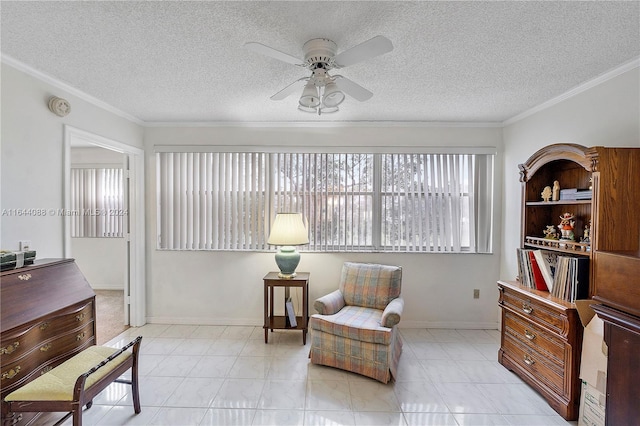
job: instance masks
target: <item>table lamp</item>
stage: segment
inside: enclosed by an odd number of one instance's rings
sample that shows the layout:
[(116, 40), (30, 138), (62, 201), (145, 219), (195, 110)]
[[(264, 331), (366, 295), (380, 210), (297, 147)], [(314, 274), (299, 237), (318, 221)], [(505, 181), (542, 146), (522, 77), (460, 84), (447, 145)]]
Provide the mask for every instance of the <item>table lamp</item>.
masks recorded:
[(299, 263), (300, 259), (300, 254), (294, 246), (309, 243), (308, 232), (303, 222), (302, 213), (278, 213), (272, 226), (270, 234), (267, 242), (272, 245), (281, 246), (278, 252), (275, 256), (276, 262), (280, 270), (279, 278), (294, 278), (296, 275), (295, 270)]

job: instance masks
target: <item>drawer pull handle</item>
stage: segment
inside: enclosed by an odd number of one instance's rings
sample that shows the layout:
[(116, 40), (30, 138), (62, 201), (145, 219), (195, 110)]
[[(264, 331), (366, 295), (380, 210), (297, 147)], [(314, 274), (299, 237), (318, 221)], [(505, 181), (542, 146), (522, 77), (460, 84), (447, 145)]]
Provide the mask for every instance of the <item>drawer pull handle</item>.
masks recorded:
[(6, 347), (0, 348), (0, 354), (6, 355), (4, 354), (10, 354), (14, 352), (19, 345), (19, 341), (18, 341), (13, 344), (11, 344)]
[(536, 337), (536, 335), (527, 330), (525, 330), (524, 333), (525, 337), (530, 340), (534, 340)]
[(85, 338), (86, 335), (85, 332), (83, 332), (79, 334), (76, 337), (76, 341), (80, 341)]
[(49, 350), (50, 348), (51, 350), (52, 344), (49, 343), (42, 346), (40, 349), (41, 352), (45, 352)]
[(50, 323), (49, 322), (45, 322), (39, 327), (41, 331), (43, 331), (47, 329), (50, 325)]
[(522, 309), (525, 313), (530, 314), (533, 312), (533, 309), (530, 304), (524, 303), (523, 302)]
[(78, 322), (83, 321), (86, 315), (85, 313), (82, 313), (78, 315), (77, 314), (76, 319)]
[(531, 365), (535, 364), (535, 360), (530, 357), (531, 356), (525, 355), (524, 356), (524, 361), (526, 364), (531, 366)]
[(26, 274), (18, 275), (18, 278), (23, 281), (28, 281), (32, 276), (32, 275), (28, 273)]
[(2, 374), (1, 378), (2, 380), (7, 379), (11, 379), (17, 375), (20, 371), (21, 370), (21, 366), (17, 366), (13, 369), (9, 370), (9, 371)]
[(53, 369), (54, 368), (50, 366), (46, 366), (48, 367), (43, 368), (40, 373), (40, 375), (44, 375), (45, 374)]

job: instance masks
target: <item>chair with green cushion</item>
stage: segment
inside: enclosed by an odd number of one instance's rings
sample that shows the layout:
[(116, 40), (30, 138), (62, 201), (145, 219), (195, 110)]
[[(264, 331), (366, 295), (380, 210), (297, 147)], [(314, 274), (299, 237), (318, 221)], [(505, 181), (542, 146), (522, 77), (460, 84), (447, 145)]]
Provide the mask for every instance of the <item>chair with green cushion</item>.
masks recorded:
[[(51, 370), (5, 396), (2, 409), (3, 415), (12, 413), (29, 412), (68, 412), (57, 424), (61, 424), (68, 416), (73, 416), (73, 426), (82, 426), (82, 410), (84, 406), (88, 408), (92, 406), (93, 398), (113, 382), (124, 383), (132, 386), (133, 405), (135, 414), (141, 413), (138, 379), (138, 369), (139, 349), (142, 337), (138, 337), (120, 349), (103, 346), (90, 346)], [(131, 368), (131, 380), (121, 379), (120, 376)]]
[(346, 262), (343, 266), (338, 290), (316, 300), (313, 307), (320, 313), (312, 315), (309, 324), (311, 331), (311, 343), (310, 358), (312, 363), (334, 367), (353, 372), (372, 378), (384, 383), (397, 376), (397, 370), (402, 348), (402, 342), (397, 326), (401, 319), (404, 303), (401, 297), (402, 270), (399, 266)]

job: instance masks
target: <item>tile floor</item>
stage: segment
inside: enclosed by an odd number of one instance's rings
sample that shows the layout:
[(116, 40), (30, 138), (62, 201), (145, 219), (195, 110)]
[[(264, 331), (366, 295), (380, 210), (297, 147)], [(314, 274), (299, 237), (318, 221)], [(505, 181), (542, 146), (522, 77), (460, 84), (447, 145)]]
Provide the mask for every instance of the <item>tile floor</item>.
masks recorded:
[[(265, 344), (262, 327), (164, 325), (151, 324), (130, 329), (106, 344), (119, 347), (138, 335), (143, 336), (140, 359), (140, 382), (142, 413), (133, 415), (129, 385), (113, 384), (95, 399), (93, 407), (83, 414), (84, 425), (402, 425), (564, 425), (577, 423), (563, 421), (535, 391), (496, 362), (500, 332), (491, 330), (401, 329), (404, 345), (397, 380), (385, 385), (364, 377), (332, 368), (309, 364), (308, 358), (309, 342), (303, 347), (301, 332), (283, 330), (270, 333), (269, 344)], [(71, 425), (71, 418), (64, 425)]]

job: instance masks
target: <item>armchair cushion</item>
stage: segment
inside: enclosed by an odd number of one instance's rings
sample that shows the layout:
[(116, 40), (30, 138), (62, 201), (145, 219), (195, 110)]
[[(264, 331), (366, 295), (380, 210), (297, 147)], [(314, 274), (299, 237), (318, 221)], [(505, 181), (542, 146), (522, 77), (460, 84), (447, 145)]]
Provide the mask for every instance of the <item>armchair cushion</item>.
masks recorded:
[(402, 277), (402, 267), (382, 265), (345, 262), (343, 266), (339, 288), (344, 298), (346, 305), (352, 305), (384, 310), (389, 303), (394, 299), (400, 296)]
[(332, 315), (338, 312), (345, 306), (345, 302), (342, 294), (339, 289), (335, 291), (317, 299), (314, 303), (314, 307), (316, 311), (323, 315)]
[(375, 309), (355, 306), (346, 306), (337, 313), (332, 315), (312, 315), (310, 322), (310, 326), (312, 330), (318, 330), (335, 336), (339, 336), (358, 341), (390, 345), (392, 335), (391, 328), (381, 326), (381, 319), (383, 311)]
[(384, 310), (382, 314), (381, 323), (382, 327), (392, 327), (398, 324), (400, 321), (404, 305), (404, 301), (400, 296), (390, 302)]

